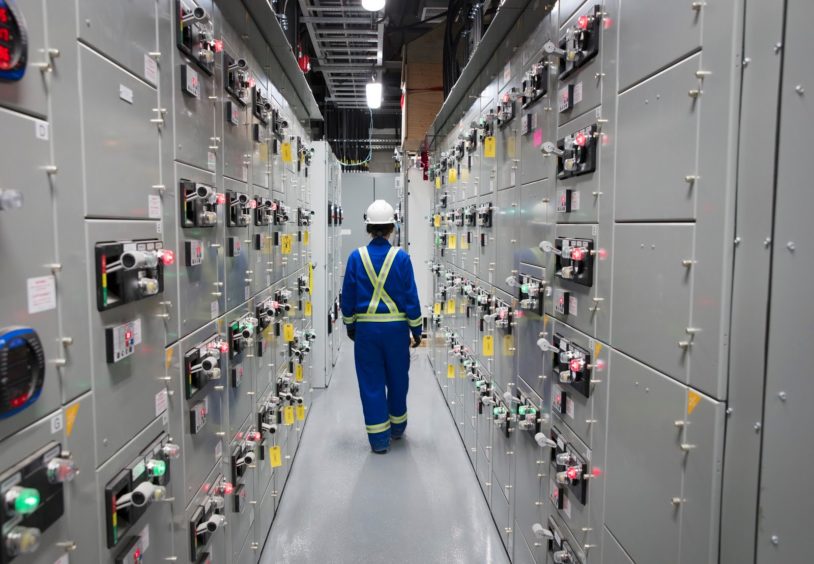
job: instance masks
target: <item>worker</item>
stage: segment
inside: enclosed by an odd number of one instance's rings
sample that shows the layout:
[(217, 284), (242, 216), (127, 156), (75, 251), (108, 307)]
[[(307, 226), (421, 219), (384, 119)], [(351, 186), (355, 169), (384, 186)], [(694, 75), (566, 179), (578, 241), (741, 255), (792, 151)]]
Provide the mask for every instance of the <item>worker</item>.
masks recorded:
[(347, 260), (342, 292), (341, 305), (343, 320), (350, 338), (355, 343), (354, 352), (356, 370), (368, 438), (373, 452), (383, 454), (389, 450), (391, 439), (398, 440), (403, 436), (407, 423), (408, 372), (410, 363), (410, 343), (414, 348), (420, 345), (422, 337), (422, 317), (411, 259), (405, 251), (391, 245), (388, 239), (395, 229), (395, 212), (393, 207), (384, 200), (376, 200), (369, 206), (365, 215), (366, 228), (371, 237), (369, 244), (352, 252)]

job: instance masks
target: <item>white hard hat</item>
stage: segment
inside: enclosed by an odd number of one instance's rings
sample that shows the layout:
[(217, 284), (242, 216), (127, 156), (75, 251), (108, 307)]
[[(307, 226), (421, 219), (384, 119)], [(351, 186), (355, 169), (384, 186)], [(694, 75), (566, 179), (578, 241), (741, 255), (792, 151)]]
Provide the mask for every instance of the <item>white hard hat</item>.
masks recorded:
[(386, 200), (376, 200), (368, 207), (365, 216), (365, 222), (369, 225), (383, 225), (395, 223), (395, 210)]

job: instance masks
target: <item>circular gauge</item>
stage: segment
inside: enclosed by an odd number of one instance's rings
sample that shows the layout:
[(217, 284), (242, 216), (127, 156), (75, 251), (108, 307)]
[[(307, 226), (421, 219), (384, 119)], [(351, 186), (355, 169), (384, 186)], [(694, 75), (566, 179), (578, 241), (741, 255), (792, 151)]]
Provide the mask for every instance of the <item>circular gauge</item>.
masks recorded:
[(0, 80), (7, 81), (17, 81), (21, 79), (25, 72), (27, 61), (28, 40), (24, 21), (15, 3), (11, 0), (0, 0)]

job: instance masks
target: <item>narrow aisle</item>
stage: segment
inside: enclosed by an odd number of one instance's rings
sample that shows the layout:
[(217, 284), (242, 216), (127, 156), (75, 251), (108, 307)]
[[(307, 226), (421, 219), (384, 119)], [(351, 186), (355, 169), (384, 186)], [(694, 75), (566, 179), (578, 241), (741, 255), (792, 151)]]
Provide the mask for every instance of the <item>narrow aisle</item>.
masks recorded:
[(378, 455), (371, 452), (366, 437), (354, 368), (352, 343), (346, 339), (329, 389), (320, 393), (315, 400), (295, 463), (296, 469), (286, 487), (262, 558), (261, 564), (328, 563), (334, 564), (353, 563), (508, 563), (508, 559), (450, 414), (431, 371), (425, 349), (420, 349), (412, 362), (408, 403), (409, 422), (405, 438), (394, 443), (388, 455)]

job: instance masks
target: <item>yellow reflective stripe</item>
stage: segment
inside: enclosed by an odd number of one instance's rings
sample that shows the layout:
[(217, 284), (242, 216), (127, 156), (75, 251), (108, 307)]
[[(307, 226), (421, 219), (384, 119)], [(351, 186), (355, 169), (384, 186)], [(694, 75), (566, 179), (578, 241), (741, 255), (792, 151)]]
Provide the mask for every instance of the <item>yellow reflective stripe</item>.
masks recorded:
[(355, 322), (356, 320), (356, 315), (350, 316), (352, 317), (347, 317), (343, 315), (342, 318), (344, 323), (347, 324), (351, 324)]
[(389, 418), (390, 422), (394, 424), (398, 424), (403, 423), (407, 421), (407, 413), (404, 414), (404, 415), (396, 417), (397, 416), (390, 415)]
[(419, 318), (412, 320), (414, 319), (409, 319), (407, 324), (411, 327), (416, 327), (421, 326), (422, 322), (422, 318), (420, 316)]
[(370, 256), (366, 247), (359, 247), (359, 251), (362, 262), (369, 279), (374, 289), (367, 312), (369, 314), (375, 313), (378, 307), (379, 302), (384, 300), (386, 306), (391, 313), (397, 313), (398, 309), (392, 299), (384, 290), (384, 285), (390, 270), (398, 251), (397, 247), (391, 247), (382, 266), (380, 273), (376, 275)]
[(395, 314), (356, 314), (356, 322), (383, 322), (406, 321), (406, 314), (402, 313), (397, 313)]
[(367, 425), (366, 427), (367, 433), (372, 434), (383, 432), (390, 428), (390, 420), (380, 424), (372, 425)]
[[(397, 247), (391, 247), (389, 250), (378, 276), (378, 284), (369, 308), (367, 313), (375, 313), (379, 303), (382, 300), (384, 292), (384, 286), (395, 258), (398, 252)], [(384, 302), (390, 313), (397, 313), (398, 311), (392, 300), (388, 295)]]

